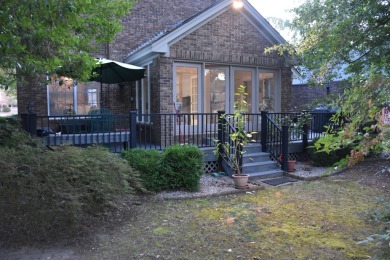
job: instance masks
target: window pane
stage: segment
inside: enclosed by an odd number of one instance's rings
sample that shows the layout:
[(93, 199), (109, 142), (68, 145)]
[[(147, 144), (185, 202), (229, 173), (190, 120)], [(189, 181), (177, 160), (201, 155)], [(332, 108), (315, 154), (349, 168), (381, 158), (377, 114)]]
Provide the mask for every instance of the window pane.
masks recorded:
[(198, 113), (198, 69), (194, 67), (176, 67), (176, 99), (175, 106), (176, 112), (187, 113)]
[(268, 72), (264, 73), (259, 73), (259, 92), (258, 94), (259, 98), (258, 103), (259, 101), (259, 111), (265, 110), (270, 111), (274, 111), (275, 107), (275, 74), (272, 72)]
[(227, 75), (226, 74), (226, 70), (222, 68), (214, 68), (211, 66), (206, 66), (205, 75), (205, 84), (204, 111), (207, 113), (215, 113), (218, 111), (225, 111), (226, 82), (227, 83), (226, 79)]
[(74, 108), (74, 94), (73, 96), (74, 87), (68, 87), (64, 84), (60, 86), (57, 82), (57, 84), (53, 84), (49, 86), (49, 98), (50, 102), (49, 105), (50, 111), (50, 115), (59, 115), (70, 114), (75, 113)]
[[(245, 71), (235, 70), (234, 75), (234, 93), (237, 94), (238, 90), (241, 85), (245, 86), (245, 91), (247, 94), (247, 96), (243, 97), (244, 101), (246, 101), (247, 105), (247, 112), (252, 112), (251, 104), (252, 98), (252, 72), (250, 71)], [(234, 96), (234, 102), (241, 102), (240, 97), (241, 96), (235, 95)]]
[(50, 115), (53, 116), (57, 115), (88, 114), (91, 110), (99, 108), (99, 93), (100, 93), (98, 85), (94, 81), (86, 84), (77, 84), (77, 86), (68, 86), (64, 84), (60, 86), (58, 81), (53, 81), (51, 85), (49, 85), (49, 103)]
[(98, 98), (98, 88), (88, 84), (84, 85), (79, 84), (77, 88), (77, 101), (78, 105), (77, 108), (77, 114), (87, 114), (92, 110), (97, 109), (99, 105)]

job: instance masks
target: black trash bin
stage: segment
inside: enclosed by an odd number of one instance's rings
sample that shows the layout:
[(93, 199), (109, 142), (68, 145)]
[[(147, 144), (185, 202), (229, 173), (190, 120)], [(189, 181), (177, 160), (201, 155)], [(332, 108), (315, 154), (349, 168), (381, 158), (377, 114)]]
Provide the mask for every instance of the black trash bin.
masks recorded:
[(313, 132), (320, 133), (321, 133), (327, 130), (326, 129), (325, 126), (329, 125), (329, 122), (331, 117), (333, 113), (326, 107), (318, 107), (313, 110), (312, 111), (312, 115), (313, 117), (311, 121), (311, 128)]

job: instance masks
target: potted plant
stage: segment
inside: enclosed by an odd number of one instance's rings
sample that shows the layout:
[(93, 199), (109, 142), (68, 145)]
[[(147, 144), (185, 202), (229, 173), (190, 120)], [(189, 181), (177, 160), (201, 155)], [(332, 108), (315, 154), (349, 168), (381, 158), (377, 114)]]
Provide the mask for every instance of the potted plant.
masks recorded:
[(227, 142), (220, 142), (218, 141), (214, 151), (214, 154), (218, 157), (222, 158), (222, 161), (226, 163), (232, 171), (231, 175), (233, 179), (236, 189), (245, 189), (248, 187), (248, 183), (249, 175), (242, 173), (241, 162), (242, 157), (245, 152), (244, 147), (250, 140), (253, 133), (248, 133), (245, 129), (245, 123), (246, 121), (243, 113), (247, 111), (247, 104), (244, 97), (248, 95), (245, 91), (245, 86), (240, 85), (238, 91), (235, 95), (239, 96), (239, 98), (235, 103), (235, 109), (233, 115), (222, 115), (223, 118), (226, 119), (226, 124), (229, 128), (228, 122), (235, 122), (235, 129), (229, 134), (230, 140)]

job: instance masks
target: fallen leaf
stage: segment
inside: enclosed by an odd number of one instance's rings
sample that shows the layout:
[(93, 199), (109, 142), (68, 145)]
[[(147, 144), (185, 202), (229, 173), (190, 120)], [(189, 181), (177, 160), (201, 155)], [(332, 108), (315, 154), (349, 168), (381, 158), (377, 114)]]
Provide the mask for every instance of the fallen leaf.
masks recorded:
[(234, 223), (235, 222), (235, 218), (227, 218), (226, 221), (226, 223), (231, 224), (229, 223)]

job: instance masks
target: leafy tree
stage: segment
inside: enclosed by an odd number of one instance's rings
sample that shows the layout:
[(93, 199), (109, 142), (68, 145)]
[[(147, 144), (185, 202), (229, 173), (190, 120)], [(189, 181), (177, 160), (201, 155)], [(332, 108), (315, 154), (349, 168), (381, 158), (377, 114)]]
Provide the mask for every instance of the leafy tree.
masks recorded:
[(340, 74), (347, 75), (350, 87), (346, 89), (343, 95), (335, 103), (339, 106), (339, 111), (333, 119), (338, 123), (348, 123), (340, 130), (330, 129), (328, 136), (318, 143), (322, 150), (328, 152), (343, 146), (353, 144), (355, 149), (346, 161), (351, 165), (372, 152), (377, 152), (383, 149), (389, 149), (390, 145), (385, 136), (386, 131), (380, 123), (380, 111), (390, 102), (390, 1), (386, 0), (307, 0), (304, 4), (292, 10), (296, 15), (289, 27), (295, 32), (294, 42), (269, 48), (266, 52), (277, 51), (282, 54), (288, 52), (297, 58), (297, 62), (309, 71), (312, 84), (319, 85), (340, 78)]
[[(26, 75), (40, 78), (43, 73), (59, 71), (71, 77), (84, 81), (88, 80), (90, 73), (96, 62), (89, 54), (96, 49), (100, 44), (109, 42), (113, 40), (117, 32), (121, 30), (121, 18), (129, 12), (135, 0), (92, 0), (2, 0), (0, 14), (0, 67), (5, 71), (16, 71), (16, 75)], [(0, 75), (0, 83), (5, 79)]]

